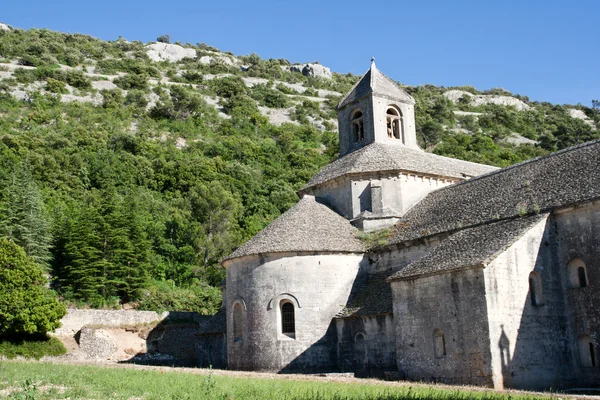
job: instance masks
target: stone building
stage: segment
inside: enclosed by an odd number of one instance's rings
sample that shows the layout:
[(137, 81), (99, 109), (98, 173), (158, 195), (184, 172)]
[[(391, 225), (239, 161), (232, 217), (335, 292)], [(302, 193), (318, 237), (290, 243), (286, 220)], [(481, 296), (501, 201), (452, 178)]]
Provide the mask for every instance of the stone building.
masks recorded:
[[(538, 389), (580, 386), (600, 386), (600, 291), (600, 148), (598, 140), (502, 169), (429, 154), (417, 147), (413, 99), (373, 65), (339, 105), (340, 158), (322, 169), (300, 192), (302, 200), (222, 262), (227, 272), (222, 309), (202, 335), (197, 346), (204, 359), (218, 359), (230, 369), (314, 372), (353, 372), (359, 376), (376, 376), (488, 386)], [(367, 232), (390, 227), (389, 244), (368, 249), (359, 238)]]

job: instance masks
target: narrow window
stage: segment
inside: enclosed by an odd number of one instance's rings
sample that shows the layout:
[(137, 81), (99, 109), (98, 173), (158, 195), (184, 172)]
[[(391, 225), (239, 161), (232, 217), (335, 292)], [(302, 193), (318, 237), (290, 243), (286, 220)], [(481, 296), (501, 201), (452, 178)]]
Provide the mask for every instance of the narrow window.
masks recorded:
[(531, 304), (534, 306), (540, 306), (543, 304), (542, 297), (542, 292), (541, 281), (539, 275), (535, 272), (531, 272), (529, 276), (529, 291)]
[(366, 350), (364, 334), (362, 333), (358, 333), (355, 337), (355, 359), (357, 367), (361, 367), (364, 365), (366, 356)]
[(577, 269), (578, 275), (579, 287), (583, 288), (587, 286), (587, 280), (585, 268), (582, 266), (581, 266)]
[(531, 303), (533, 306), (537, 306), (538, 305), (537, 298), (535, 281), (533, 277), (530, 277), (529, 280), (529, 285), (530, 293)]
[(235, 303), (233, 309), (233, 330), (234, 342), (242, 341), (243, 335), (243, 328), (242, 319), (243, 317), (242, 312), (242, 307), (240, 303)]
[(583, 288), (588, 286), (589, 282), (588, 282), (586, 266), (584, 262), (580, 259), (577, 258), (570, 261), (568, 265), (568, 269), (570, 285), (573, 288)]
[(295, 312), (294, 307), (292, 303), (288, 301), (281, 304), (281, 323), (282, 333), (288, 337), (295, 338)]
[(352, 114), (351, 120), (352, 132), (353, 142), (356, 143), (360, 141), (364, 140), (364, 132), (363, 115), (361, 111), (357, 111)]
[(578, 340), (578, 346), (581, 364), (582, 367), (597, 367), (596, 351), (592, 338), (588, 335), (581, 335)]
[(444, 333), (440, 330), (439, 329), (435, 329), (433, 333), (434, 349), (434, 354), (436, 358), (441, 358), (445, 356), (446, 356), (446, 352), (445, 343)]

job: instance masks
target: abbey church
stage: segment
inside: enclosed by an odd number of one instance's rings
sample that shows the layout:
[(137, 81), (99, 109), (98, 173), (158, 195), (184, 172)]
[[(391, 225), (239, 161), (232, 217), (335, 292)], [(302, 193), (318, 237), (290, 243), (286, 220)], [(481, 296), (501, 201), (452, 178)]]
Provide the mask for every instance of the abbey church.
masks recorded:
[[(338, 106), (340, 157), (322, 169), (300, 192), (301, 201), (222, 261), (226, 270), (221, 311), (200, 328), (196, 354), (200, 365), (231, 369), (282, 372), (352, 372), (359, 376), (477, 385), (489, 387), (539, 389), (600, 386), (600, 154), (600, 141), (590, 142), (502, 169), (440, 156), (423, 151), (417, 146), (413, 98), (377, 69), (374, 63)], [(387, 227), (391, 232), (388, 244), (369, 248), (363, 237)]]

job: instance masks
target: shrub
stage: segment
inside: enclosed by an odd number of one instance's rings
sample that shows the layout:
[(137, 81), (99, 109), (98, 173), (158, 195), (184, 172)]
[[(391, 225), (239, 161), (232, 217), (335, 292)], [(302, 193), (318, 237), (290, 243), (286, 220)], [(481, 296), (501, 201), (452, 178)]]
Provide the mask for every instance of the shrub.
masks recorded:
[(208, 86), (219, 96), (227, 98), (230, 98), (234, 96), (246, 94), (247, 88), (244, 82), (240, 77), (232, 76), (228, 76), (218, 79), (214, 79), (210, 81)]
[(140, 90), (132, 89), (127, 94), (125, 100), (125, 104), (133, 106), (137, 108), (145, 109), (148, 104), (148, 101), (144, 92)]
[(0, 298), (4, 301), (0, 301), (0, 336), (27, 335), (44, 334), (60, 326), (60, 320), (66, 313), (65, 305), (59, 302), (54, 292), (46, 287), (47, 280), (42, 267), (34, 263), (32, 258), (26, 256), (24, 250), (13, 242), (3, 238), (0, 241)]
[(20, 356), (22, 357), (39, 359), (44, 356), (56, 356), (64, 354), (67, 352), (65, 347), (61, 341), (58, 338), (45, 336), (30, 336), (23, 338), (0, 341), (0, 354), (10, 359)]
[(90, 78), (85, 75), (82, 71), (78, 70), (68, 70), (65, 74), (65, 79), (68, 84), (76, 88), (81, 89), (91, 89), (91, 82)]
[(134, 74), (130, 73), (125, 75), (124, 75), (117, 78), (113, 81), (117, 86), (125, 90), (133, 89), (144, 90), (148, 89), (148, 75)]
[(69, 92), (66, 88), (66, 84), (64, 82), (51, 78), (47, 78), (46, 82), (46, 89), (51, 92), (56, 93), (63, 94)]
[(165, 43), (169, 44), (171, 43), (171, 39), (170, 35), (167, 34), (159, 36), (156, 40), (160, 43)]
[(116, 108), (121, 107), (124, 101), (123, 96), (121, 90), (117, 89), (113, 89), (109, 90), (102, 90), (101, 93), (103, 97), (103, 108)]
[(221, 302), (221, 297), (220, 290), (203, 282), (196, 283), (191, 285), (187, 288), (181, 288), (174, 286), (173, 282), (164, 281), (160, 282), (155, 282), (155, 285), (145, 290), (139, 302), (138, 309), (142, 310), (165, 311), (191, 311), (206, 315), (214, 314), (219, 309)]

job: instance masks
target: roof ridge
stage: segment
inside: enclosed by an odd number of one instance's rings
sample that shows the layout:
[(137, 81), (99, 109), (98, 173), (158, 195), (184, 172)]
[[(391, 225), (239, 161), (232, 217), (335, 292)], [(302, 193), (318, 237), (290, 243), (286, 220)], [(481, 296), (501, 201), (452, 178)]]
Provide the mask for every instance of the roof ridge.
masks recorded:
[[(455, 184), (443, 187), (435, 190), (430, 193), (440, 192), (455, 187), (462, 185), (466, 185), (472, 182), (476, 182), (480, 180), (485, 179), (491, 176), (498, 175), (526, 165), (531, 164), (566, 153), (590, 146), (600, 143), (600, 139), (597, 139), (590, 141), (565, 148), (560, 150), (546, 155), (540, 156), (501, 168), (497, 167), (499, 169), (459, 182)], [(474, 162), (463, 160), (459, 160), (461, 161), (473, 163)], [(474, 163), (480, 165), (488, 165), (486, 164), (482, 164)], [(434, 153), (428, 153), (434, 155)], [(445, 158), (451, 158), (450, 156)]]

